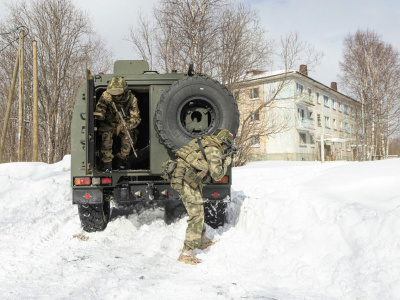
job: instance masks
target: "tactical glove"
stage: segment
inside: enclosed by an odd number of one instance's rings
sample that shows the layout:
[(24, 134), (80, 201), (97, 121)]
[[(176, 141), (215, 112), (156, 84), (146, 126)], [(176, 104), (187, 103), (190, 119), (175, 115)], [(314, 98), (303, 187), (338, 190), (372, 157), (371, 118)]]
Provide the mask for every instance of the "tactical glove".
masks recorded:
[(232, 160), (231, 156), (227, 156), (224, 161), (223, 164), (224, 168), (230, 165)]
[(128, 130), (133, 130), (135, 128), (134, 124), (130, 123), (127, 123)]
[(104, 120), (105, 118), (104, 114), (100, 112), (94, 112), (93, 115), (96, 120)]

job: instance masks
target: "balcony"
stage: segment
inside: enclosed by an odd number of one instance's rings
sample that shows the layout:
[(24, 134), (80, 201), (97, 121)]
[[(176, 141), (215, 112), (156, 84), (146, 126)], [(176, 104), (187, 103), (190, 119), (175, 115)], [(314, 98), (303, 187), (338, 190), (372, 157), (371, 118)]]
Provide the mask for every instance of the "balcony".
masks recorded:
[(297, 119), (297, 128), (300, 129), (314, 130), (315, 128), (315, 121), (312, 119)]
[(313, 97), (305, 94), (304, 93), (302, 94), (296, 94), (295, 99), (298, 102), (305, 103), (311, 105), (315, 105), (314, 102)]

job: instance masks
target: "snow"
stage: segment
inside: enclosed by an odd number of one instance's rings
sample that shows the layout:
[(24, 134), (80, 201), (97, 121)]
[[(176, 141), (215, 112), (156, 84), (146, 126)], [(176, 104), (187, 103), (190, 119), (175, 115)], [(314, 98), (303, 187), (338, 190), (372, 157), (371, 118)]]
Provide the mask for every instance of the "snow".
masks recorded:
[(196, 250), (197, 256), (204, 261), (196, 266), (186, 265), (177, 261), (183, 242), (186, 225), (186, 217), (170, 225), (164, 224), (162, 208), (147, 209), (133, 214), (115, 209), (111, 221), (104, 232), (86, 233), (81, 229), (76, 206), (72, 205), (70, 182), (70, 157), (66, 156), (62, 161), (51, 165), (40, 163), (10, 163), (0, 165), (0, 258), (0, 299), (64, 299), (68, 298), (91, 299), (237, 299), (245, 298), (284, 299), (400, 299), (400, 191), (400, 159), (370, 162), (283, 162), (274, 161), (250, 163), (246, 166), (233, 169), (232, 201), (228, 208), (228, 224), (216, 230), (207, 227), (207, 234), (217, 242), (214, 246), (203, 251)]
[(284, 70), (266, 71), (262, 72), (258, 74), (247, 74), (243, 76), (242, 76), (241, 80), (245, 81), (248, 80), (254, 80), (266, 78), (284, 74), (287, 73), (287, 74), (292, 73), (298, 73), (297, 71), (290, 69), (288, 70)]

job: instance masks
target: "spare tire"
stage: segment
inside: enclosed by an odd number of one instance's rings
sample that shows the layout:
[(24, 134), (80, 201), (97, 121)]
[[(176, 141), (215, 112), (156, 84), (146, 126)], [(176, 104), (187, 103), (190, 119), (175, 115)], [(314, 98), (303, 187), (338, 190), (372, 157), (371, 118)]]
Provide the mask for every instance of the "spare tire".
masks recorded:
[(187, 77), (176, 82), (167, 89), (162, 95), (157, 105), (155, 116), (155, 126), (159, 137), (161, 141), (166, 147), (174, 152), (195, 138), (210, 134), (217, 128), (226, 128), (236, 136), (239, 124), (239, 113), (237, 105), (232, 94), (222, 85), (217, 81), (209, 78), (198, 76), (193, 77)]

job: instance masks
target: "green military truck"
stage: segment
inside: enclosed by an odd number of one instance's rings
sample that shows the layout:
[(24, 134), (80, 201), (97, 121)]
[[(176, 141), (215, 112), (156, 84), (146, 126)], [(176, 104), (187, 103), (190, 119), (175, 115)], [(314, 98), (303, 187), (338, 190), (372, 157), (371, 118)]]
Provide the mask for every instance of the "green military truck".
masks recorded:
[[(174, 210), (181, 206), (178, 194), (171, 188), (169, 182), (161, 178), (163, 161), (169, 158), (174, 158), (174, 152), (194, 138), (212, 133), (216, 128), (225, 128), (236, 134), (238, 129), (239, 115), (237, 106), (232, 95), (225, 87), (214, 80), (204, 76), (174, 72), (163, 74), (149, 70), (147, 61), (124, 60), (114, 62), (114, 74), (102, 74), (92, 75), (87, 71), (86, 83), (80, 86), (77, 93), (71, 129), (71, 181), (73, 192), (73, 204), (77, 204), (79, 215), (83, 229), (89, 232), (105, 230), (110, 217), (110, 202), (113, 201), (116, 207), (123, 207), (156, 201), (165, 204), (166, 219), (168, 223), (174, 215)], [(136, 148), (137, 156), (131, 151), (128, 161), (128, 167), (124, 170), (114, 169), (110, 172), (103, 172), (101, 166), (101, 134), (97, 130), (98, 124), (93, 115), (98, 100), (107, 87), (110, 80), (116, 75), (123, 76), (129, 88), (138, 100), (138, 104), (142, 121), (138, 127), (139, 133)], [(205, 202), (205, 222), (215, 228), (224, 224), (226, 203), (230, 200), (231, 170), (220, 182), (210, 182), (204, 185), (203, 194)], [(112, 146), (117, 150), (120, 142), (116, 136)]]

